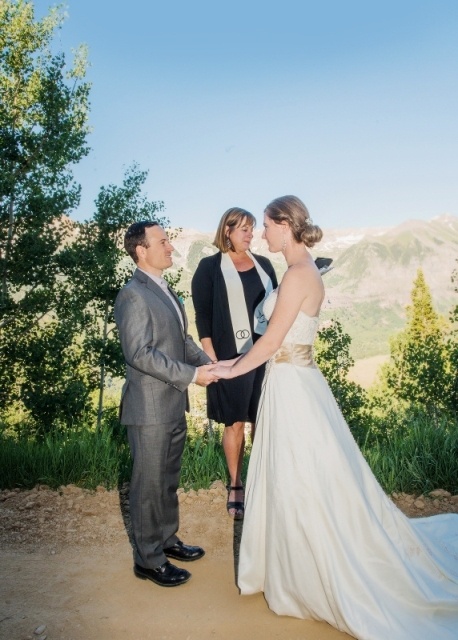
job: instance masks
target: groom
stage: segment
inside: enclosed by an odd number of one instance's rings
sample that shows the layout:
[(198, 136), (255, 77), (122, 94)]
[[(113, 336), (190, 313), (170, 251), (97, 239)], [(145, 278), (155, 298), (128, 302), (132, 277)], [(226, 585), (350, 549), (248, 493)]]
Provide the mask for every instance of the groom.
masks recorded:
[(152, 220), (132, 224), (125, 234), (124, 247), (137, 266), (132, 278), (119, 293), (115, 303), (114, 312), (126, 365), (126, 379), (122, 393), (120, 416), (122, 424), (126, 425), (133, 462), (129, 503), (135, 550), (134, 573), (138, 578), (148, 579), (161, 586), (178, 586), (188, 581), (191, 576), (189, 572), (170, 563), (168, 558), (184, 561), (194, 561), (204, 556), (204, 549), (184, 544), (176, 535), (179, 525), (177, 489), (186, 434), (185, 410), (189, 409), (187, 389), (191, 382), (206, 386), (217, 379), (207, 365), (211, 361), (187, 333), (187, 320), (183, 306), (176, 295), (162, 278), (162, 271), (171, 266), (173, 248), (164, 229)]

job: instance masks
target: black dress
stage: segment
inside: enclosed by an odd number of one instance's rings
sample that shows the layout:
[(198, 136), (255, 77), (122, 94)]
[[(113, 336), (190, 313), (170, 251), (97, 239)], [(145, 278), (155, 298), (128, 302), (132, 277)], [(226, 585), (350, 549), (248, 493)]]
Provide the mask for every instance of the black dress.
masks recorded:
[[(192, 293), (196, 316), (196, 325), (200, 339), (211, 338), (214, 349), (218, 359), (230, 359), (238, 356), (230, 316), (226, 285), (221, 269), (221, 252), (216, 255), (204, 258), (200, 262), (192, 280)], [(236, 422), (255, 422), (265, 367), (262, 365), (256, 369), (242, 376), (229, 380), (221, 380), (207, 387), (207, 414), (208, 418), (228, 426)], [(239, 302), (246, 305), (250, 322), (254, 343), (260, 336), (253, 332), (253, 317), (255, 309), (265, 296), (265, 290), (256, 268), (243, 272), (239, 272), (244, 292), (244, 299)], [(255, 259), (271, 279), (273, 288), (278, 285), (275, 272), (269, 260), (262, 256), (254, 255)]]

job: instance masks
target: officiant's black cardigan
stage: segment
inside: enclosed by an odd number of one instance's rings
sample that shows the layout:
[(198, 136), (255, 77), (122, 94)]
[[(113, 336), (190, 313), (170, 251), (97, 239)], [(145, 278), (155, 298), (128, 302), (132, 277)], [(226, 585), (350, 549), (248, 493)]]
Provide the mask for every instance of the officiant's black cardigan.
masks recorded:
[[(206, 257), (201, 260), (192, 279), (192, 294), (196, 318), (196, 323), (199, 339), (210, 337), (218, 359), (228, 359), (236, 357), (237, 353), (230, 313), (226, 284), (221, 269), (221, 251), (212, 256)], [(271, 279), (273, 288), (277, 288), (277, 278), (272, 264), (266, 257), (253, 254), (258, 263)], [(240, 304), (245, 305), (245, 298), (241, 297)]]

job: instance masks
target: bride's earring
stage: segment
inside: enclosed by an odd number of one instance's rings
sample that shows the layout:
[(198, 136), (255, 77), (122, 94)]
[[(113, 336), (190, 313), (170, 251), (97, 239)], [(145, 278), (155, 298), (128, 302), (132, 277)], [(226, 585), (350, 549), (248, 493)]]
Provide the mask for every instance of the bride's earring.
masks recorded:
[(283, 231), (283, 236), (282, 249), (283, 253), (286, 249), (286, 233), (287, 232)]

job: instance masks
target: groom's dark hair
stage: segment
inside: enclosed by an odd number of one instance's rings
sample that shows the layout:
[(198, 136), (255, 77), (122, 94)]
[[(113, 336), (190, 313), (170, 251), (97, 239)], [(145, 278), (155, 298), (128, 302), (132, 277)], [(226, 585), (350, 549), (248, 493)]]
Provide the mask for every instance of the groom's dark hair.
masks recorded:
[(138, 262), (138, 258), (136, 250), (136, 246), (142, 246), (146, 248), (149, 246), (146, 239), (145, 232), (147, 228), (157, 226), (159, 223), (155, 221), (142, 221), (136, 222), (129, 226), (125, 234), (124, 241), (124, 248), (136, 264)]

